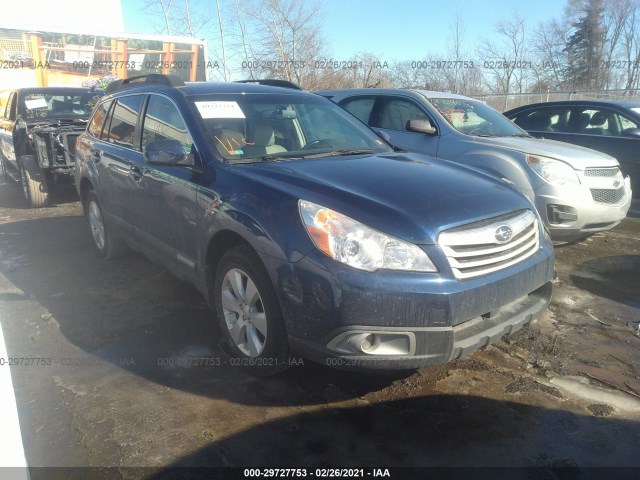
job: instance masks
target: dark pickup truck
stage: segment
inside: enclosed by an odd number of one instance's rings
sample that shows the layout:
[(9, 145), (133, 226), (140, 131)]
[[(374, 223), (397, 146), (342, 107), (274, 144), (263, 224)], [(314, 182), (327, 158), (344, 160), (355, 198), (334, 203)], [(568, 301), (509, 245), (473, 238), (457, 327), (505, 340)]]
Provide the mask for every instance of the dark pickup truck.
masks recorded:
[(4, 175), (11, 178), (22, 185), (26, 201), (30, 207), (41, 207), (48, 203), (49, 196), (49, 186), (52, 182), (61, 183), (72, 183), (75, 158), (75, 143), (78, 136), (85, 130), (87, 120), (97, 99), (105, 92), (86, 88), (58, 87), (20, 88), (11, 92), (3, 115), (0, 119), (0, 159)]

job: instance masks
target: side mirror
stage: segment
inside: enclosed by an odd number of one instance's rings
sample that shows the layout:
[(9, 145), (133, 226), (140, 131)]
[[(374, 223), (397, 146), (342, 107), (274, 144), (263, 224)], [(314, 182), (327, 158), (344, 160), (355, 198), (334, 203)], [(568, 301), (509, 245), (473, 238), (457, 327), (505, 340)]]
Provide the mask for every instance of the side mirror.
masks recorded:
[(143, 151), (143, 156), (146, 163), (154, 165), (179, 165), (187, 166), (190, 164), (187, 161), (189, 156), (184, 151), (183, 145), (177, 140), (166, 139), (164, 140), (156, 140), (151, 142), (144, 146)]
[(640, 129), (638, 128), (630, 128), (623, 130), (622, 135), (626, 137), (636, 138), (640, 138)]
[(405, 129), (410, 132), (421, 133), (429, 135), (433, 135), (436, 134), (436, 130), (431, 124), (429, 120), (423, 119), (415, 119), (413, 120), (409, 120), (406, 125)]

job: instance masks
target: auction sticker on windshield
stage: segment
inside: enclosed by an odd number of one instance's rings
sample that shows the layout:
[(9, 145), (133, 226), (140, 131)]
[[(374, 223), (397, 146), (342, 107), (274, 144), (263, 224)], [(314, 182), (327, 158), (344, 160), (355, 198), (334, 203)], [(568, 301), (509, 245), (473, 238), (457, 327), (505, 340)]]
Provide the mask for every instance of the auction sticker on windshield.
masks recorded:
[(25, 100), (25, 107), (30, 110), (35, 109), (41, 108), (45, 108), (49, 107), (44, 97), (38, 97), (40, 98), (35, 98), (27, 100)]
[(238, 118), (242, 119), (246, 118), (239, 105), (234, 101), (206, 101), (202, 102), (194, 102), (199, 111), (203, 119), (219, 118), (223, 118), (227, 119), (232, 118)]

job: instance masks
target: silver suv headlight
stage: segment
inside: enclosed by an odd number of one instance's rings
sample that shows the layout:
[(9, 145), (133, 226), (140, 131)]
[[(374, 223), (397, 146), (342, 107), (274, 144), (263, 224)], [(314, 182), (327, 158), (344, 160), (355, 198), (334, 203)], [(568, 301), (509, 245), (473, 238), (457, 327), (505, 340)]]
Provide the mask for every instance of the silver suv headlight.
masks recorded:
[(538, 175), (551, 184), (560, 185), (567, 183), (580, 183), (578, 176), (571, 166), (566, 163), (559, 160), (537, 155), (527, 155), (526, 158), (529, 165)]
[(426, 272), (436, 272), (437, 269), (426, 253), (416, 245), (403, 241), (370, 228), (363, 224), (333, 210), (305, 200), (299, 200), (299, 208), (302, 220), (308, 234), (316, 247), (321, 251), (335, 260), (361, 270), (372, 271), (383, 269)]

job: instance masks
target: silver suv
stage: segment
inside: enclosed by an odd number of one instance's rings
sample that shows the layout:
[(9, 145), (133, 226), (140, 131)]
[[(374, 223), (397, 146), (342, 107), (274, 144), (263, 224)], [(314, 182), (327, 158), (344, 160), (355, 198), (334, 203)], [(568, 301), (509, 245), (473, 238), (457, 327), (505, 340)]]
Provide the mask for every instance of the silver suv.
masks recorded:
[(534, 138), (484, 103), (464, 96), (423, 90), (383, 89), (351, 89), (347, 90), (329, 90), (317, 92), (337, 103), (374, 129), (379, 131), (396, 147), (454, 161), (482, 169), (510, 182), (534, 203), (550, 232), (552, 239), (557, 242), (572, 241), (596, 232), (613, 228), (625, 217), (630, 206), (632, 196), (629, 177), (623, 178), (618, 162), (615, 158), (593, 150), (555, 141)]

